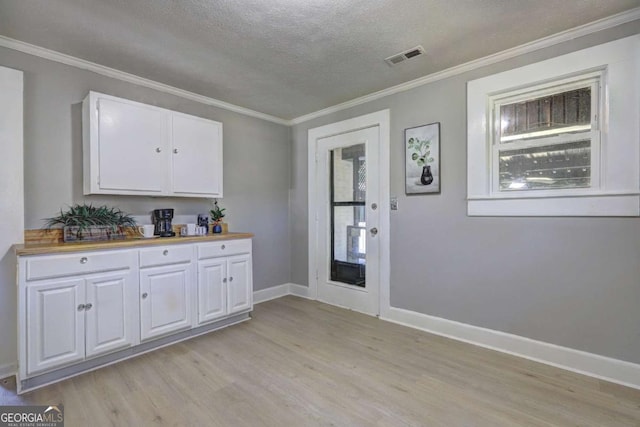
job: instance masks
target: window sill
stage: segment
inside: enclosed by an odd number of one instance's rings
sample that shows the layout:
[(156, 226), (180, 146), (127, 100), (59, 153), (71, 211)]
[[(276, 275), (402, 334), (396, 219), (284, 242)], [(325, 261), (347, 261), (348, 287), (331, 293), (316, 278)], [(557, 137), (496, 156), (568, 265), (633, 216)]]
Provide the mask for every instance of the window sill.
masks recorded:
[(625, 217), (640, 216), (640, 193), (615, 194), (600, 194), (578, 195), (554, 197), (500, 198), (472, 197), (468, 198), (468, 216), (583, 216), (587, 217), (594, 216), (602, 216)]

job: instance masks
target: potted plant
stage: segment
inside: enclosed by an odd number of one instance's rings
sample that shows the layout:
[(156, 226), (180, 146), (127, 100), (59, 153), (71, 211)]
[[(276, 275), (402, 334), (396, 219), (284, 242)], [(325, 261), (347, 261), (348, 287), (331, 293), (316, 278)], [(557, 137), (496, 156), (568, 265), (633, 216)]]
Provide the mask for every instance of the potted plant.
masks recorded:
[(63, 227), (63, 239), (65, 242), (74, 241), (88, 241), (99, 240), (122, 239), (126, 237), (126, 228), (136, 226), (135, 220), (129, 215), (116, 208), (104, 206), (95, 207), (90, 204), (78, 204), (71, 206), (65, 213), (61, 210), (59, 215), (46, 219), (45, 228), (49, 229)]
[(222, 229), (221, 222), (225, 215), (224, 212), (227, 209), (219, 207), (217, 199), (215, 199), (213, 208), (210, 211), (210, 215), (213, 227), (212, 228), (213, 233), (221, 233)]
[(411, 156), (411, 160), (415, 161), (418, 166), (423, 168), (420, 180), (423, 185), (428, 185), (432, 183), (434, 178), (431, 169), (431, 165), (434, 161), (434, 157), (430, 157), (431, 153), (431, 146), (432, 140), (421, 140), (418, 138), (410, 138), (408, 142), (409, 149), (413, 151)]

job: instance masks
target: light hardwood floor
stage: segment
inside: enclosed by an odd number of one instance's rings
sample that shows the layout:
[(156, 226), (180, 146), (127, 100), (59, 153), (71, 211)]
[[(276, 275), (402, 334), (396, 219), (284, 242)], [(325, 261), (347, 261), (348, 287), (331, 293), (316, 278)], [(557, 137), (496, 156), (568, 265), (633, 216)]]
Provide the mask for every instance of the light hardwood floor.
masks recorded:
[(145, 426), (149, 425), (238, 426), (296, 426), (319, 425), (352, 426), (578, 426), (640, 426), (640, 391), (616, 385), (541, 364), (411, 329), (331, 306), (294, 297), (286, 297), (256, 305), (253, 320), (151, 353), (17, 397), (13, 380), (6, 380), (0, 391), (0, 404), (65, 404), (66, 426)]

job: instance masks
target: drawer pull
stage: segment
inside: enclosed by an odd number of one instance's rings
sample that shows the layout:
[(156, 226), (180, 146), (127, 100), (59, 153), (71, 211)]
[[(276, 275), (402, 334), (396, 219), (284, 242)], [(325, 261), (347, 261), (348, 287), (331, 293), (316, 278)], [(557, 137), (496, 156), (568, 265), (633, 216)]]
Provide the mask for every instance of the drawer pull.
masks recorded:
[(87, 257), (83, 257), (80, 259), (80, 263), (82, 264), (86, 264), (88, 262), (88, 258)]
[(78, 311), (82, 311), (85, 310), (86, 307), (85, 304), (79, 304), (77, 308)]
[(168, 255), (169, 251), (165, 249), (163, 252), (163, 255), (166, 256)]
[(142, 294), (142, 299), (146, 299), (148, 296), (148, 292), (147, 294), (146, 292)]
[(92, 304), (90, 303), (89, 303), (85, 305), (85, 310), (90, 310), (92, 308)]
[(223, 250), (227, 247), (223, 244), (222, 246), (221, 246), (222, 251)]

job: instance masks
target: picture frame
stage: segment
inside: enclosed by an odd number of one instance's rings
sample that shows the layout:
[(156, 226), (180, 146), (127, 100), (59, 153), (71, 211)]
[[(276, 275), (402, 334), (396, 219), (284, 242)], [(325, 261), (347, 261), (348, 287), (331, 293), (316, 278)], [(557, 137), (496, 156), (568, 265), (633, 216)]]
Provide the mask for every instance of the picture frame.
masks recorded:
[(441, 190), (440, 147), (440, 122), (437, 122), (404, 129), (405, 157), (405, 195), (432, 194), (439, 194)]

